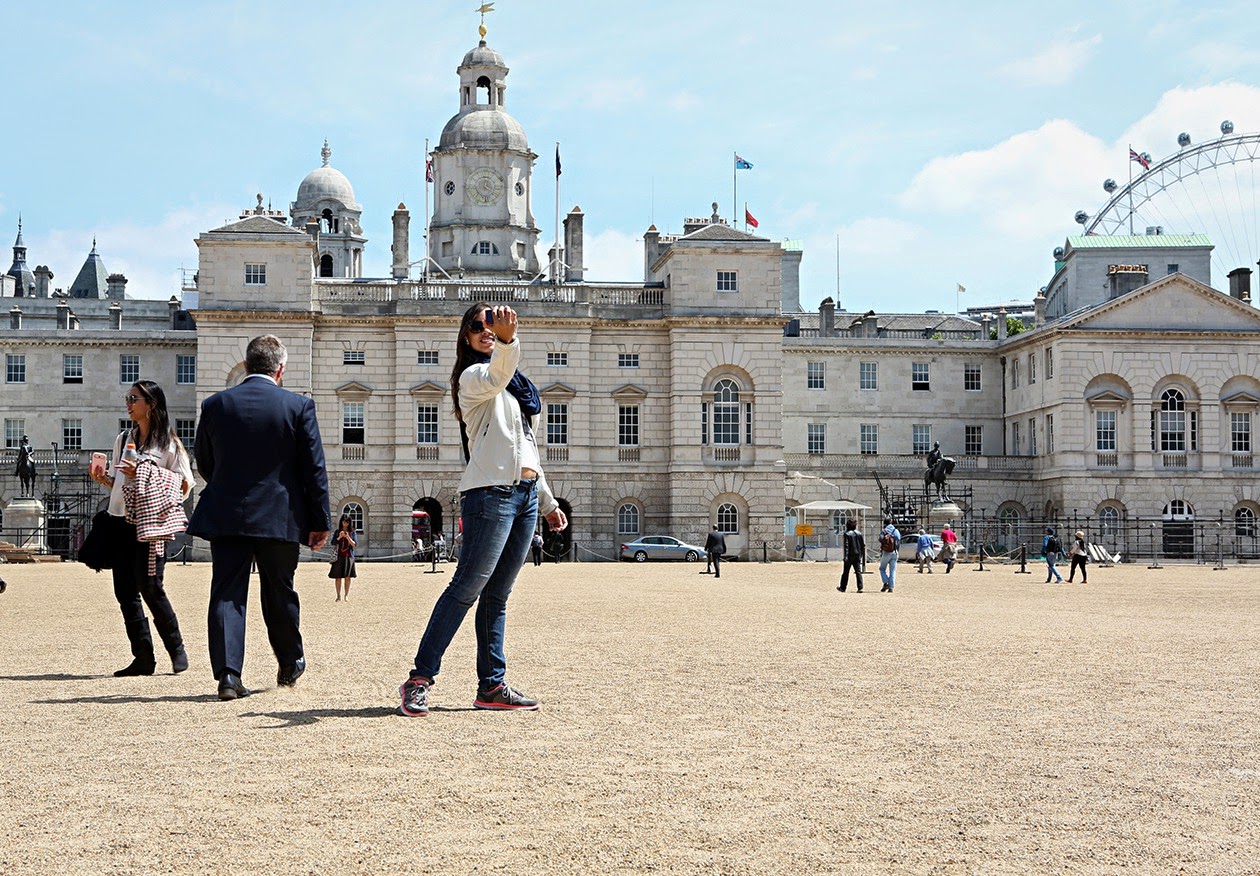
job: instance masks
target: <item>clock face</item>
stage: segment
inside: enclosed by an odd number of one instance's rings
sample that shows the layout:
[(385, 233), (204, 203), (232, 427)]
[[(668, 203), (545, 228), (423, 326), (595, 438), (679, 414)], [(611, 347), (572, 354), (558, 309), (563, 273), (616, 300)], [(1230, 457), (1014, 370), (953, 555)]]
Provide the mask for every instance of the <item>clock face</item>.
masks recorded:
[(504, 189), (504, 179), (492, 169), (483, 167), (475, 170), (468, 176), (465, 186), (467, 198), (475, 204), (488, 205), (497, 203), (502, 196)]

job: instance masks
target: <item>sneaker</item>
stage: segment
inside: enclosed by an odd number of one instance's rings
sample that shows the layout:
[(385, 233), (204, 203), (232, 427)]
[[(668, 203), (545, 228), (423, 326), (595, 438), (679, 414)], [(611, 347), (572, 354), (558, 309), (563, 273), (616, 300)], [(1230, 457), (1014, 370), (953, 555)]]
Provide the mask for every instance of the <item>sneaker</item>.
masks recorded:
[(538, 701), (527, 696), (503, 683), (489, 691), (479, 692), (474, 702), (474, 707), (479, 709), (498, 710), (536, 710), (539, 706)]
[(399, 688), (402, 700), (399, 710), (403, 716), (425, 716), (429, 715), (428, 694), (431, 683), (415, 678), (410, 678)]

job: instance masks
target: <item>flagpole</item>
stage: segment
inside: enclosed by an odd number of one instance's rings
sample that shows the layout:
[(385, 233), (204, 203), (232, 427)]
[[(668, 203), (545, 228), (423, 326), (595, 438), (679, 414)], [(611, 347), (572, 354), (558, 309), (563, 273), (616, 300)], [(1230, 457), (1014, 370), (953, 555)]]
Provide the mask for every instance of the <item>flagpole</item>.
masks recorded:
[(836, 288), (835, 303), (838, 310), (843, 310), (840, 298), (840, 237), (837, 233), (836, 238)]
[(738, 154), (733, 152), (732, 168), (733, 180), (732, 218), (733, 223), (736, 217), (737, 191)]
[(553, 284), (560, 285), (560, 266), (562, 262), (560, 254), (559, 234), (560, 222), (560, 179), (558, 149), (560, 141), (556, 141), (555, 146), (557, 161), (555, 215), (555, 241), (553, 251)]
[(1128, 188), (1130, 205), (1129, 206), (1129, 224), (1130, 236), (1134, 235), (1133, 224), (1133, 203), (1132, 180), (1132, 167), (1133, 161), (1131, 157), (1134, 151), (1131, 144), (1129, 144), (1130, 156), (1127, 162), (1129, 173), (1129, 184)]
[(744, 230), (747, 234), (748, 230), (748, 215), (749, 215), (748, 211), (747, 202), (745, 202), (745, 211), (744, 226), (745, 226)]
[(424, 222), (424, 261), (422, 269), (422, 280), (427, 279), (428, 267), (428, 240), (430, 221), (430, 166), (429, 152), (430, 140), (426, 137), (424, 154), (425, 170), (425, 199)]

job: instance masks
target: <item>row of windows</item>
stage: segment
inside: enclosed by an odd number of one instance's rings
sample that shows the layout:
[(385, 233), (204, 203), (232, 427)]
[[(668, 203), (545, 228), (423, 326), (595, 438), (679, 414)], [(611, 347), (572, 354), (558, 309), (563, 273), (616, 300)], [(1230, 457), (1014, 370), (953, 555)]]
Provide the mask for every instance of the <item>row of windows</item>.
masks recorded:
[[(859, 424), (859, 452), (863, 455), (877, 455), (879, 451), (879, 424)], [(827, 425), (811, 423), (807, 425), (807, 453), (812, 454), (826, 454)], [(932, 446), (932, 426), (925, 424), (912, 424), (912, 453), (916, 455), (926, 455)], [(983, 427), (979, 425), (965, 425), (964, 430), (964, 456), (978, 456), (982, 454), (983, 440)]]
[[(417, 354), (417, 364), (423, 366), (436, 366), (440, 364), (440, 356), (438, 350), (419, 350)], [(640, 353), (618, 353), (618, 368), (640, 368)], [(366, 352), (347, 350), (343, 352), (343, 365), (366, 365)], [(547, 352), (547, 367), (567, 367), (569, 363), (568, 358), (568, 353), (563, 351), (557, 352)]]
[[(131, 385), (140, 380), (141, 370), (141, 357), (137, 354), (119, 354), (119, 383), (123, 385)], [(83, 384), (85, 375), (83, 354), (63, 354), (63, 384)], [(6, 354), (5, 382), (12, 384), (21, 384), (27, 382), (27, 363), (25, 354)], [(176, 354), (176, 383), (183, 385), (196, 385), (196, 355)]]
[[(917, 391), (931, 391), (931, 362), (913, 362), (911, 366), (911, 389)], [(808, 361), (806, 367), (806, 388), (822, 390), (826, 388), (826, 362)], [(858, 385), (860, 390), (878, 390), (878, 362), (859, 362), (859, 378)], [(963, 385), (964, 391), (977, 392), (982, 390), (981, 365), (972, 363), (964, 363)]]
[[(1198, 411), (1185, 411), (1184, 400), (1177, 390), (1168, 390), (1159, 410), (1151, 412), (1151, 450), (1172, 453), (1193, 452), (1198, 451)], [(1095, 410), (1094, 415), (1096, 451), (1101, 452), (1116, 452), (1118, 448), (1117, 410)], [(1252, 414), (1248, 412), (1229, 412), (1229, 446), (1232, 453), (1252, 453)]]
[[(624, 503), (617, 509), (617, 536), (626, 537), (635, 536), (641, 533), (643, 512), (637, 504), (631, 503)], [(722, 503), (716, 510), (715, 523), (719, 531), (725, 534), (735, 534), (739, 532), (739, 512), (737, 507), (730, 503)]]
[[(84, 450), (83, 418), (62, 418), (60, 449), (67, 450)], [(4, 424), (4, 449), (15, 449), (20, 446), (21, 437), (27, 433), (26, 420), (19, 418), (12, 419), (6, 418)], [(187, 448), (192, 449), (195, 433), (195, 419), (175, 418), (173, 424), (177, 435)], [(118, 432), (129, 429), (135, 424), (128, 419), (119, 419), (118, 424)], [(112, 435), (108, 443), (112, 443)]]
[[(1035, 351), (1028, 354), (1025, 360), (1029, 385), (1037, 384), (1037, 366), (1039, 354)], [(1021, 375), (1021, 360), (1013, 356), (1010, 361), (1010, 386), (1013, 390), (1020, 385)], [(1054, 367), (1053, 350), (1048, 348), (1041, 352), (1040, 357), (1044, 363), (1045, 380), (1053, 379), (1054, 374)]]
[[(366, 444), (365, 417), (365, 402), (342, 402), (342, 444)], [(547, 444), (559, 446), (569, 445), (569, 412), (567, 403), (549, 403), (546, 407), (546, 428)], [(639, 404), (618, 405), (618, 447), (640, 447), (640, 417)], [(417, 404), (416, 443), (420, 445), (437, 445), (439, 441), (439, 404)]]

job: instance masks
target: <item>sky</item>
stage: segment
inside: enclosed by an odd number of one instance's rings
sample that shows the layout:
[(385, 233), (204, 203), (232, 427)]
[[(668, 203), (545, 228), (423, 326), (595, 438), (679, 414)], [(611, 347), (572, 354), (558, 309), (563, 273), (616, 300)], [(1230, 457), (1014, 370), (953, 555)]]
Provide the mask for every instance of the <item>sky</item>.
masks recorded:
[[(541, 260), (554, 233), (553, 150), (561, 144), (561, 212), (580, 206), (585, 214), (588, 280), (642, 281), (642, 233), (651, 225), (673, 234), (692, 216), (754, 214), (762, 236), (802, 244), (801, 305), (809, 311), (830, 295), (847, 311), (916, 312), (1029, 300), (1051, 279), (1054, 248), (1082, 230), (1074, 213), (1099, 214), (1108, 200), (1103, 179), (1130, 180), (1129, 145), (1160, 162), (1178, 152), (1177, 134), (1208, 144), (1228, 118), (1239, 134), (1260, 131), (1260, 28), (1251, 5), (1238, 2), (1063, 2), (1052, 5), (918, 2), (814, 4), (695, 0), (608, 2), (499, 0), (486, 18), (487, 40), (508, 62), (506, 108), (523, 126), (538, 158), (534, 187)], [(424, 150), (458, 108), (458, 63), (478, 41), (476, 2), (211, 2), (31, 3), (9, 19), (0, 69), (9, 120), (0, 143), (0, 244), (5, 265), (21, 213), (30, 266), (49, 265), (57, 288), (70, 285), (95, 241), (108, 271), (127, 274), (129, 296), (164, 299), (179, 291), (180, 268), (196, 268), (196, 235), (232, 220), (262, 196), (286, 212), (304, 175), (319, 166), (324, 139), (364, 209), (365, 274), (389, 276), (392, 210), (403, 201), (412, 212), (412, 259), (420, 258)], [(1217, 245), (1212, 284), (1225, 285), (1224, 271), (1260, 260), (1255, 160), (1201, 172), (1155, 201), (1137, 222), (1210, 235)], [(735, 175), (736, 152), (754, 166)]]

